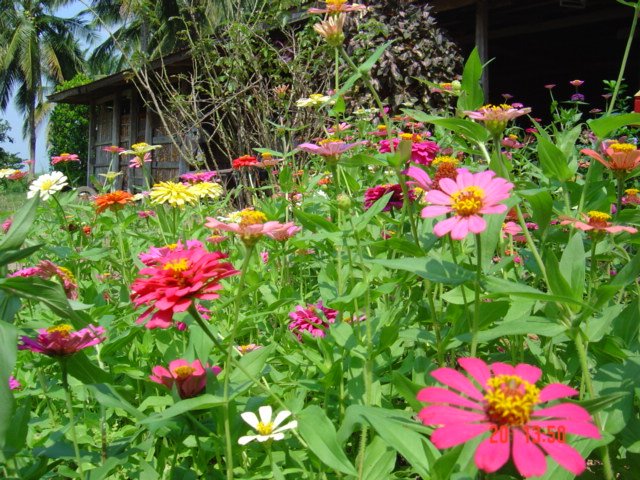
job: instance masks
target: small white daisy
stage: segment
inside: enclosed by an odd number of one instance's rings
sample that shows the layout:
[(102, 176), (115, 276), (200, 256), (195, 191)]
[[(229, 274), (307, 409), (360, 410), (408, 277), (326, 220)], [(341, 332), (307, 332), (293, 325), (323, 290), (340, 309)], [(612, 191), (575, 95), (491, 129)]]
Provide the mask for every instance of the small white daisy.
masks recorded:
[(258, 435), (241, 436), (238, 440), (239, 445), (245, 445), (254, 440), (260, 442), (264, 442), (270, 440), (282, 440), (284, 437), (283, 431), (296, 428), (298, 422), (294, 420), (280, 427), (279, 426), (283, 421), (291, 415), (291, 411), (282, 411), (278, 413), (273, 421), (271, 420), (273, 411), (271, 406), (263, 406), (259, 408), (259, 418), (252, 412), (245, 412), (241, 414), (242, 419), (258, 432)]
[(61, 171), (54, 171), (51, 173), (42, 175), (32, 182), (27, 193), (27, 198), (32, 198), (38, 195), (44, 201), (48, 200), (53, 194), (60, 191), (68, 185), (66, 176)]

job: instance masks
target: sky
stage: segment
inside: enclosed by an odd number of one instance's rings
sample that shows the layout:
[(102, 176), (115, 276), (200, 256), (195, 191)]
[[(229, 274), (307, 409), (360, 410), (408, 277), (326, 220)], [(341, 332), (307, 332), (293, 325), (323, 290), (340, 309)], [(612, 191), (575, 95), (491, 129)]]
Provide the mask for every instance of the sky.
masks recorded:
[[(28, 139), (22, 138), (23, 116), (16, 109), (12, 102), (4, 113), (0, 111), (0, 118), (7, 120), (11, 128), (8, 134), (15, 141), (12, 143), (0, 143), (0, 146), (9, 152), (18, 154), (22, 159), (29, 159), (29, 152)], [(36, 172), (40, 172), (47, 171), (49, 164), (46, 145), (46, 123), (43, 123), (37, 131)], [(79, 1), (73, 1), (65, 7), (59, 9), (57, 15), (61, 17), (72, 17), (85, 8)], [(86, 154), (86, 152), (68, 152), (71, 153)]]

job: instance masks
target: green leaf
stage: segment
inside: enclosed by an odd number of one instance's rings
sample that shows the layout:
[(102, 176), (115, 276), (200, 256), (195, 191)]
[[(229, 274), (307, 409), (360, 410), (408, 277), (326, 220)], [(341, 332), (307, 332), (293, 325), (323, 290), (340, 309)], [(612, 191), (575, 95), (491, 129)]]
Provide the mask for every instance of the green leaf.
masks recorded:
[(0, 449), (4, 449), (7, 434), (12, 426), (12, 422), (14, 401), (13, 396), (9, 387), (9, 377), (15, 366), (17, 354), (17, 330), (11, 325), (0, 320)]
[(397, 456), (395, 450), (389, 446), (379, 437), (375, 437), (365, 450), (364, 463), (362, 478), (369, 480), (387, 480), (391, 477), (391, 473), (395, 466)]
[(179, 401), (159, 414), (154, 415), (138, 421), (142, 424), (150, 424), (165, 421), (187, 412), (194, 411), (206, 410), (223, 405), (225, 402), (223, 397), (211, 395), (212, 394), (204, 394), (197, 397)]
[(484, 280), (485, 287), (488, 292), (488, 297), (501, 296), (505, 295), (520, 298), (524, 298), (549, 302), (557, 302), (574, 304), (593, 310), (589, 306), (580, 301), (570, 297), (548, 294), (527, 285), (506, 280), (494, 277), (489, 277)]
[(608, 285), (604, 285), (597, 289), (597, 296), (595, 304), (595, 308), (600, 308), (628, 285), (633, 282), (635, 282), (640, 273), (640, 252), (637, 252), (632, 258), (614, 277)]
[(39, 202), (39, 196), (36, 196), (29, 200), (18, 210), (13, 219), (12, 225), (6, 236), (0, 244), (0, 251), (13, 250), (17, 250), (23, 243), (27, 236), (32, 224), (35, 219)]
[(417, 394), (423, 387), (409, 380), (396, 370), (392, 372), (392, 382), (400, 394), (411, 408), (415, 411), (419, 411), (425, 405), (417, 400)]
[(464, 66), (461, 84), (462, 92), (457, 103), (458, 110), (463, 111), (469, 111), (476, 110), (485, 103), (483, 90), (480, 84), (483, 68), (482, 61), (479, 55), (477, 47), (471, 53)]
[(389, 192), (380, 198), (368, 209), (361, 215), (355, 217), (354, 222), (354, 231), (360, 231), (367, 227), (367, 226), (373, 218), (375, 216), (384, 210), (394, 192)]
[(557, 295), (569, 297), (574, 297), (573, 292), (569, 284), (560, 269), (560, 265), (554, 253), (549, 249), (545, 254), (545, 265), (549, 282), (549, 286), (552, 292)]
[(324, 464), (333, 469), (346, 474), (357, 476), (357, 472), (355, 468), (351, 463), (342, 449), (338, 442), (336, 431), (333, 425), (324, 412), (320, 407), (313, 405), (300, 412), (297, 416), (299, 433), (307, 443), (310, 451), (314, 453)]
[(571, 238), (565, 247), (560, 262), (560, 271), (572, 290), (573, 297), (582, 301), (585, 285), (585, 269), (586, 261), (583, 241), (581, 234), (575, 233)]
[(273, 344), (253, 351), (243, 355), (238, 364), (252, 377), (249, 377), (237, 366), (233, 368), (230, 378), (230, 382), (235, 385), (247, 382), (247, 383), (251, 384), (255, 378), (260, 377), (267, 361), (274, 351), (276, 344)]
[(377, 48), (373, 53), (363, 64), (358, 67), (359, 72), (368, 74), (371, 70), (375, 64), (385, 51), (394, 41), (388, 41)]
[(88, 390), (92, 392), (98, 402), (105, 407), (123, 410), (137, 420), (141, 420), (145, 418), (145, 415), (123, 398), (111, 385), (105, 384), (87, 384), (86, 386)]
[[(488, 342), (503, 337), (511, 335), (522, 335), (533, 334), (546, 337), (555, 337), (565, 332), (566, 328), (555, 321), (541, 317), (530, 316), (515, 320), (500, 322), (496, 327), (483, 331), (479, 332), (478, 337), (479, 342)], [(460, 341), (471, 342), (471, 333), (466, 333), (457, 337)]]
[(422, 123), (428, 123), (445, 128), (464, 137), (477, 143), (483, 143), (489, 141), (489, 132), (481, 125), (471, 120), (459, 118), (447, 118), (430, 115), (422, 111), (409, 109), (401, 109), (405, 114)]
[(6, 443), (4, 447), (4, 455), (5, 459), (13, 457), (25, 447), (28, 430), (28, 426), (30, 418), (31, 404), (31, 397), (26, 397), (21, 405), (16, 410), (11, 420), (11, 428), (7, 431), (6, 438)]
[(553, 210), (553, 199), (549, 191), (536, 189), (536, 190), (519, 191), (518, 195), (526, 199), (530, 204), (532, 212), (532, 219), (539, 227), (539, 234), (544, 235), (545, 231), (549, 228)]
[(359, 167), (373, 165), (378, 166), (383, 165), (387, 165), (387, 162), (382, 159), (376, 157), (371, 155), (360, 153), (348, 158), (342, 158), (340, 161), (340, 166), (345, 167)]
[(4, 266), (22, 259), (29, 256), (42, 247), (42, 244), (37, 245), (18, 250), (10, 250), (4, 251), (0, 253), (0, 266)]
[(453, 263), (426, 257), (418, 257), (416, 258), (388, 259), (374, 259), (368, 260), (368, 262), (384, 266), (388, 268), (408, 271), (436, 283), (442, 283), (448, 285), (458, 285), (474, 279), (474, 273), (459, 266)]
[(316, 232), (319, 230), (323, 230), (331, 232), (336, 232), (339, 230), (338, 226), (324, 217), (319, 215), (308, 213), (298, 209), (295, 209), (294, 215), (304, 228)]
[(563, 182), (568, 180), (574, 176), (576, 172), (569, 169), (568, 162), (566, 155), (555, 145), (551, 142), (540, 136), (538, 136), (538, 155), (543, 172), (548, 178), (558, 180)]
[(597, 119), (588, 120), (587, 122), (591, 130), (601, 139), (605, 139), (608, 134), (622, 127), (634, 124), (640, 124), (640, 114), (636, 113), (629, 113), (627, 114), (613, 115), (601, 117)]
[(112, 383), (113, 381), (110, 374), (89, 360), (85, 353), (82, 350), (64, 360), (67, 362), (68, 373), (85, 384), (104, 383)]

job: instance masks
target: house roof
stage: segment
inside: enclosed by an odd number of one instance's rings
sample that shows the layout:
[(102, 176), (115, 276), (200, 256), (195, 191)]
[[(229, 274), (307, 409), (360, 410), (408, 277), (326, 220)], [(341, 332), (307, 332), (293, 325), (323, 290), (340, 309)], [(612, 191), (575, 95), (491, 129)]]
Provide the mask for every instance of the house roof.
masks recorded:
[[(81, 104), (89, 104), (94, 100), (113, 93), (125, 87), (132, 86), (135, 76), (132, 70), (128, 69), (102, 78), (87, 84), (61, 91), (48, 96), (50, 101), (58, 103)], [(150, 68), (155, 70), (163, 68), (167, 69), (170, 73), (176, 73), (183, 72), (191, 67), (191, 56), (190, 51), (185, 49), (168, 55), (150, 62)]]

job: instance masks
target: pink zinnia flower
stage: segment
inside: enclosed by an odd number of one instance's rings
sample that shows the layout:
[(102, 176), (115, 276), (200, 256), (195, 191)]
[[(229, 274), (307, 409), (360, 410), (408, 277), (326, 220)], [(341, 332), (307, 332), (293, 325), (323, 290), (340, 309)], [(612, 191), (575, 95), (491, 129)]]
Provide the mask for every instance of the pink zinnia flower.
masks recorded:
[[(621, 198), (622, 204), (628, 205), (626, 204), (640, 205), (640, 189), (632, 188), (624, 190), (625, 195)], [(3, 225), (3, 231), (4, 229), (4, 223)]]
[(142, 219), (146, 218), (155, 217), (156, 216), (156, 212), (152, 210), (143, 210), (137, 212), (139, 218), (143, 218)]
[(577, 80), (577, 79), (569, 82), (571, 86), (578, 87), (584, 84), (584, 81), (582, 80)]
[(440, 368), (433, 371), (430, 375), (450, 388), (428, 387), (419, 392), (417, 399), (430, 404), (419, 412), (419, 417), (425, 425), (437, 425), (430, 439), (437, 448), (443, 449), (464, 443), (475, 437), (491, 432), (479, 445), (475, 453), (475, 462), (478, 468), (486, 472), (496, 472), (511, 458), (520, 474), (526, 477), (543, 475), (546, 470), (545, 452), (563, 467), (575, 475), (582, 473), (586, 468), (585, 461), (577, 450), (565, 443), (565, 433), (599, 439), (601, 435), (587, 410), (573, 403), (562, 403), (548, 406), (544, 403), (578, 394), (577, 390), (556, 382), (540, 389), (535, 385), (543, 374), (539, 368), (526, 364), (519, 364), (515, 367), (502, 363), (488, 365), (478, 358), (462, 358), (457, 361), (470, 377), (452, 368)]
[(130, 160), (129, 166), (127, 167), (136, 169), (137, 168), (142, 168), (144, 165), (144, 163), (150, 163), (152, 160), (152, 156), (150, 152), (146, 152), (148, 153), (145, 153), (141, 156), (133, 156)]
[(337, 132), (336, 131), (340, 132), (345, 131), (351, 128), (351, 124), (345, 122), (341, 122), (338, 126), (337, 130), (336, 129), (335, 125), (328, 128), (327, 131), (330, 134), (334, 134)]
[(207, 370), (210, 370), (216, 376), (221, 372), (221, 368), (217, 366), (212, 367), (208, 365), (203, 366), (199, 359), (192, 362), (182, 359), (178, 359), (169, 363), (169, 369), (162, 366), (155, 366), (152, 370), (152, 374), (149, 378), (154, 382), (163, 385), (171, 390), (175, 383), (179, 394), (182, 399), (195, 397), (201, 393), (206, 387), (206, 380)]
[(16, 170), (14, 173), (10, 174), (7, 178), (10, 180), (20, 180), (26, 176), (27, 176), (28, 172), (19, 170)]
[(179, 177), (182, 181), (190, 183), (194, 183), (211, 182), (216, 175), (217, 175), (217, 171), (200, 171), (198, 172), (189, 172), (184, 174)]
[(170, 244), (160, 247), (151, 246), (147, 252), (141, 252), (138, 256), (142, 263), (148, 266), (156, 264), (170, 254), (170, 252), (187, 250), (193, 248), (203, 248), (204, 246), (199, 240), (186, 240), (186, 246), (180, 241), (174, 244)]
[(484, 122), (486, 128), (494, 135), (500, 135), (505, 129), (509, 121), (521, 116), (525, 115), (531, 112), (531, 108), (516, 108), (512, 105), (504, 104), (502, 105), (487, 105), (482, 107), (476, 111), (466, 111), (463, 113), (473, 120)]
[(292, 320), (289, 325), (289, 329), (295, 334), (299, 341), (303, 339), (302, 334), (305, 330), (315, 337), (324, 337), (326, 329), (328, 329), (330, 324), (334, 323), (338, 313), (336, 310), (323, 306), (322, 302), (319, 302), (315, 305), (308, 305), (304, 307), (300, 305), (296, 306), (295, 311), (288, 314)]
[(517, 224), (514, 222), (511, 221), (504, 223), (502, 227), (502, 234), (503, 238), (507, 238), (507, 234), (512, 236), (517, 235), (522, 232), (522, 228)]
[(393, 145), (393, 151), (397, 151), (399, 144), (402, 139), (407, 140), (412, 140), (411, 153), (411, 161), (421, 165), (430, 165), (435, 158), (440, 149), (437, 143), (430, 141), (424, 141), (416, 140), (421, 136), (410, 134), (400, 134), (407, 137), (392, 139), (392, 143), (387, 139), (380, 141), (378, 149), (380, 153), (387, 153), (391, 152), (391, 145)]
[[(389, 211), (394, 208), (398, 209), (403, 207), (404, 198), (401, 185), (399, 184), (387, 184), (373, 187), (366, 190), (364, 198), (364, 207), (366, 211), (378, 200), (388, 193), (392, 193), (392, 195), (389, 199), (387, 204), (382, 211)], [(408, 194), (410, 201), (415, 201), (415, 196), (413, 190), (409, 190)]]
[(260, 252), (260, 256), (263, 263), (263, 264), (267, 264), (269, 260), (269, 252), (265, 250), (265, 251)]
[(425, 171), (420, 168), (416, 166), (410, 166), (402, 173), (405, 175), (415, 180), (415, 182), (408, 182), (408, 184), (415, 183), (421, 190), (427, 191), (433, 188), (433, 183), (429, 176)]
[(611, 220), (611, 215), (603, 212), (595, 211), (589, 211), (587, 215), (582, 215), (586, 223), (577, 219), (569, 218), (561, 219), (560, 225), (572, 225), (577, 229), (597, 234), (600, 233), (609, 233), (613, 234), (623, 232), (627, 232), (632, 234), (637, 233), (637, 229), (633, 227), (614, 225), (607, 220)]
[(499, 203), (508, 198), (513, 187), (511, 183), (500, 177), (495, 177), (495, 173), (489, 170), (474, 174), (465, 169), (457, 169), (458, 174), (455, 181), (448, 178), (442, 178), (439, 182), (440, 190), (431, 190), (427, 192), (426, 201), (432, 204), (422, 210), (422, 218), (431, 218), (446, 214), (453, 213), (451, 217), (436, 224), (433, 231), (439, 238), (451, 232), (451, 239), (458, 240), (464, 239), (469, 233), (479, 234), (486, 229), (486, 222), (480, 214), (495, 214), (507, 211), (506, 205)]
[(10, 390), (16, 390), (21, 388), (21, 384), (20, 383), (14, 376), (10, 376), (9, 379), (9, 386)]
[(207, 300), (213, 300), (219, 297), (218, 292), (222, 287), (219, 282), (225, 278), (240, 273), (229, 263), (219, 262), (228, 256), (220, 252), (210, 253), (200, 247), (196, 247), (188, 249), (170, 252), (154, 265), (140, 270), (139, 275), (144, 276), (135, 280), (131, 287), (132, 291), (131, 299), (136, 307), (143, 305), (148, 307), (138, 318), (137, 323), (143, 323), (151, 314), (151, 318), (146, 324), (146, 328), (167, 328), (172, 325), (174, 313), (186, 311), (196, 299)]
[(615, 173), (627, 173), (637, 168), (640, 164), (640, 152), (634, 144), (613, 142), (603, 142), (601, 148), (606, 158), (591, 149), (582, 149), (581, 153), (595, 159), (611, 170)]
[(59, 163), (74, 162), (80, 162), (79, 158), (80, 157), (76, 154), (63, 153), (58, 156), (55, 156), (51, 157), (52, 163), (52, 165), (55, 165)]
[(308, 153), (319, 155), (324, 157), (326, 161), (336, 163), (339, 159), (340, 155), (347, 151), (363, 144), (365, 142), (347, 143), (341, 140), (331, 139), (327, 139), (325, 140), (321, 140), (318, 144), (308, 143), (299, 144), (297, 148)]
[(326, 8), (322, 9), (316, 8), (310, 8), (307, 13), (314, 14), (323, 14), (327, 13), (331, 15), (338, 14), (345, 12), (349, 12), (366, 11), (367, 7), (365, 5), (355, 4), (347, 4), (347, 0), (325, 0)]
[(11, 217), (9, 217), (2, 223), (1, 228), (4, 234), (8, 233), (8, 232), (11, 227), (13, 222), (13, 218)]
[(104, 341), (105, 330), (103, 327), (90, 325), (87, 327), (77, 331), (73, 331), (73, 327), (69, 325), (64, 324), (44, 329), (38, 330), (38, 335), (35, 339), (25, 336), (21, 337), (21, 343), (17, 348), (21, 350), (29, 350), (54, 357), (64, 357), (72, 355), (82, 349), (96, 345)]
[(107, 146), (102, 148), (102, 152), (103, 151), (110, 153), (118, 154), (125, 151), (127, 149), (117, 146), (113, 145), (111, 146)]
[(275, 221), (267, 221), (266, 215), (259, 211), (246, 209), (231, 215), (233, 220), (237, 220), (237, 222), (226, 223), (211, 217), (207, 217), (207, 222), (205, 226), (212, 229), (217, 232), (226, 231), (237, 234), (246, 245), (255, 245), (260, 238), (265, 235), (276, 240), (283, 241), (289, 238), (300, 231), (300, 227), (295, 226), (292, 222), (282, 223)]
[(255, 344), (251, 344), (239, 345), (235, 347), (238, 352), (240, 355), (244, 355), (252, 351), (262, 348), (262, 346)]
[(9, 275), (9, 277), (30, 277), (35, 276), (47, 280), (51, 279), (53, 277), (57, 277), (62, 283), (63, 288), (67, 297), (74, 300), (78, 298), (78, 286), (75, 278), (72, 272), (68, 269), (64, 267), (61, 267), (48, 260), (42, 260), (36, 267), (28, 267), (17, 271)]

